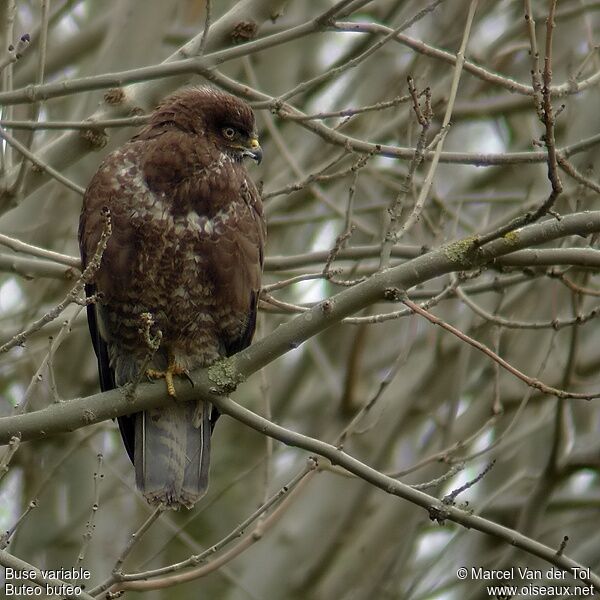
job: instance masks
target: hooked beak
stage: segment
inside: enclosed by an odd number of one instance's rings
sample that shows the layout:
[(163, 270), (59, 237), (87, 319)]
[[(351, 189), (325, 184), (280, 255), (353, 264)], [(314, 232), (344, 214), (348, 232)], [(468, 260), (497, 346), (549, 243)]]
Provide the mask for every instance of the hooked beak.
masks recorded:
[(257, 162), (257, 165), (261, 163), (263, 156), (263, 152), (258, 140), (255, 136), (249, 140), (249, 146), (244, 150), (243, 155), (251, 158)]

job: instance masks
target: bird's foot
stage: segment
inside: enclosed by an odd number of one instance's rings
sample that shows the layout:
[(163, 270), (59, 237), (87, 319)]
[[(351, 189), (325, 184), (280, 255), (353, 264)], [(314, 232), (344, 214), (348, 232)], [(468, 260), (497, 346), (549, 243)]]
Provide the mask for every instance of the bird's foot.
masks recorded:
[(166, 383), (168, 395), (176, 399), (176, 395), (173, 378), (174, 375), (181, 375), (188, 374), (188, 370), (176, 363), (174, 358), (170, 355), (167, 369), (163, 371), (152, 369), (146, 369), (146, 375), (152, 379), (160, 379), (164, 378)]

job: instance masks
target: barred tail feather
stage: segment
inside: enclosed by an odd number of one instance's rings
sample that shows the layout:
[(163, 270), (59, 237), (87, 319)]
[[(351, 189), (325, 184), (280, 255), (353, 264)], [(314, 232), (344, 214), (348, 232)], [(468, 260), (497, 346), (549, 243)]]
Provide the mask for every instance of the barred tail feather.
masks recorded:
[(137, 486), (151, 504), (177, 509), (181, 506), (191, 508), (207, 491), (210, 459), (211, 407), (209, 403), (200, 400), (197, 406), (192, 402), (178, 404), (175, 399), (170, 406), (144, 412), (136, 415), (136, 427), (134, 460)]

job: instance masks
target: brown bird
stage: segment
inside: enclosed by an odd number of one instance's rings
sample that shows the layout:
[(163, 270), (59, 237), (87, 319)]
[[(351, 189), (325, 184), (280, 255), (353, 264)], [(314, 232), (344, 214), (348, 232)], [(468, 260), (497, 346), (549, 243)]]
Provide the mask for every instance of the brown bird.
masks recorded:
[(171, 402), (165, 407), (119, 418), (119, 427), (128, 453), (135, 466), (137, 486), (151, 504), (175, 508), (192, 506), (207, 490), (211, 433), (218, 414), (209, 403), (177, 403), (172, 377), (211, 364), (248, 346), (254, 333), (262, 269), (265, 225), (260, 197), (242, 162), (246, 156), (260, 162), (262, 156), (251, 108), (236, 97), (209, 87), (184, 89), (171, 95), (153, 112), (147, 125), (130, 141), (106, 157), (86, 189), (78, 232), (83, 266), (87, 265), (97, 252), (107, 210), (113, 227), (93, 282), (85, 288), (88, 296), (98, 294), (96, 302), (88, 306), (88, 322), (98, 362), (101, 390), (107, 390), (146, 378), (165, 378)]

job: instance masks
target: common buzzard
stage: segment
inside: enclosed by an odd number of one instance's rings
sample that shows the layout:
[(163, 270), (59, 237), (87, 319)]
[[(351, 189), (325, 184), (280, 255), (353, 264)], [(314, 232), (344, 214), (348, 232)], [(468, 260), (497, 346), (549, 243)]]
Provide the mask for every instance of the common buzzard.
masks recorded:
[(173, 376), (209, 365), (246, 347), (253, 337), (263, 261), (265, 225), (260, 197), (242, 162), (245, 157), (262, 160), (252, 109), (240, 99), (210, 87), (182, 89), (166, 99), (152, 114), (147, 125), (127, 143), (107, 156), (85, 190), (78, 237), (84, 266), (94, 257), (101, 236), (107, 208), (113, 228), (93, 283), (86, 288), (88, 296), (97, 294), (96, 301), (88, 306), (88, 322), (98, 363), (102, 391), (150, 377), (166, 379), (168, 393), (172, 396), (169, 406), (119, 418), (119, 427), (128, 453), (135, 466), (137, 486), (151, 504), (174, 508), (192, 506), (205, 493), (208, 483), (210, 437), (218, 412), (206, 402), (182, 403), (174, 398)]

